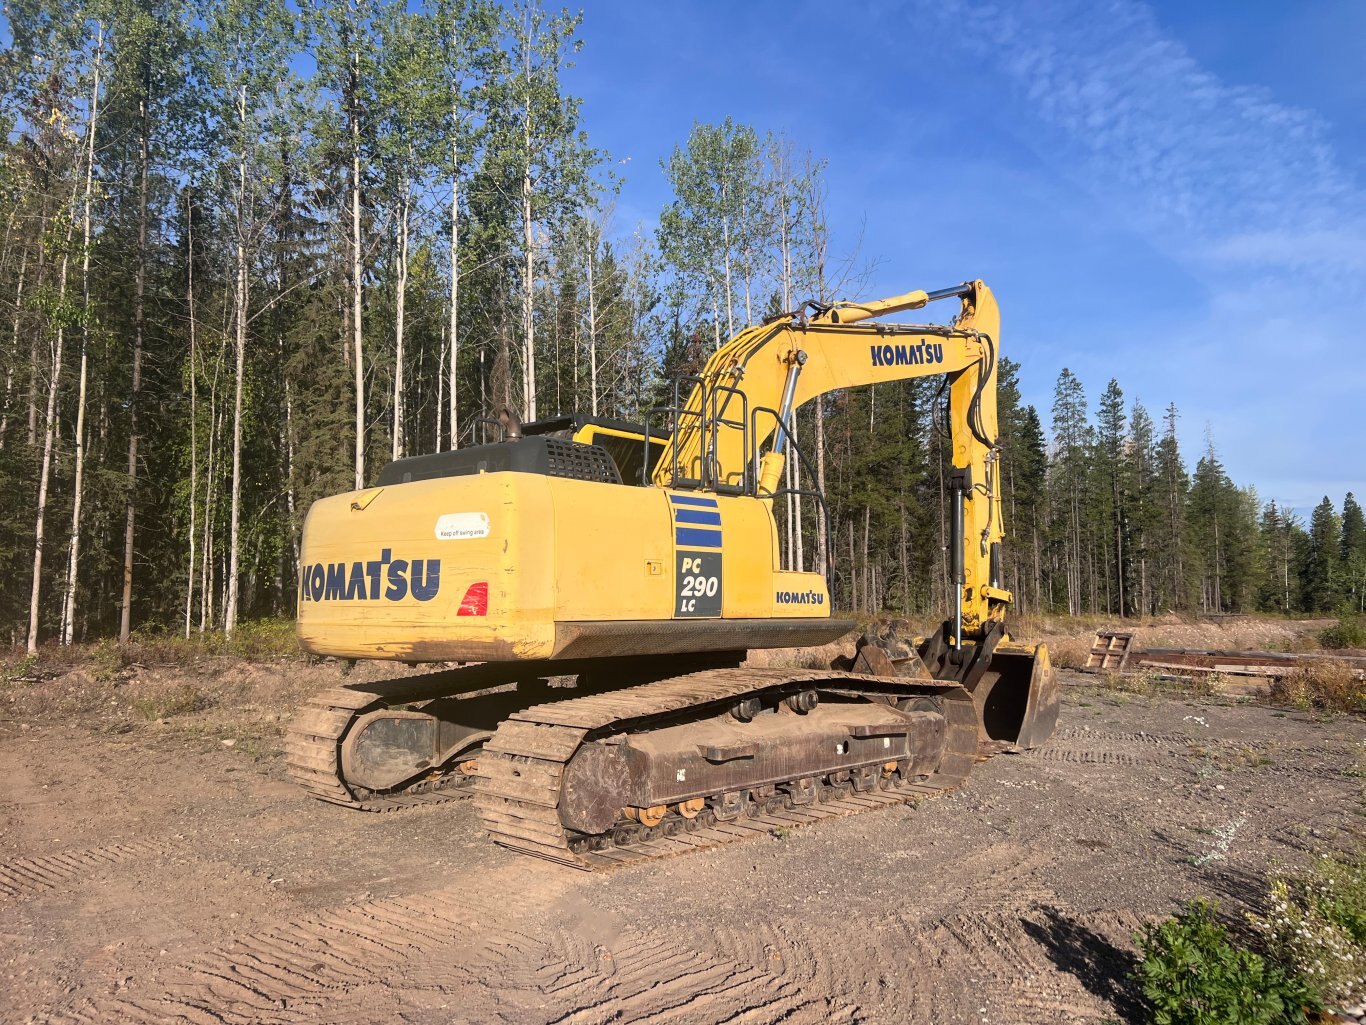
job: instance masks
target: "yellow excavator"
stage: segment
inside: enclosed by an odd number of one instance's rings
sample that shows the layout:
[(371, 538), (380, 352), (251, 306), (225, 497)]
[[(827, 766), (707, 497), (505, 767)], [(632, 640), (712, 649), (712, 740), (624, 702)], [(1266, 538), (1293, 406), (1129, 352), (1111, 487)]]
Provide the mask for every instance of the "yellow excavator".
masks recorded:
[[(1006, 633), (997, 408), (998, 307), (982, 281), (867, 303), (808, 304), (737, 333), (640, 425), (575, 415), (524, 425), (504, 409), (496, 442), (390, 462), (372, 487), (315, 502), (305, 522), (298, 587), (298, 634), (304, 650), (322, 656), (458, 666), (326, 691), (303, 706), (289, 730), (286, 753), (289, 772), (312, 795), (335, 804), (377, 812), (471, 795), (491, 838), (508, 847), (589, 870), (704, 847), (821, 819), (931, 796), (960, 785), (978, 758), (1042, 744), (1057, 723), (1058, 691), (1045, 647), (1016, 643)], [(796, 410), (832, 390), (945, 374), (951, 451), (950, 504), (953, 617), (930, 636), (897, 646), (866, 637), (834, 664), (805, 669), (747, 667), (750, 649), (822, 646), (851, 632), (853, 621), (831, 617), (831, 584), (822, 574), (785, 568), (774, 503), (803, 501), (828, 531), (822, 494), (782, 485)], [(879, 319), (954, 298), (960, 306), (950, 325), (901, 324)]]

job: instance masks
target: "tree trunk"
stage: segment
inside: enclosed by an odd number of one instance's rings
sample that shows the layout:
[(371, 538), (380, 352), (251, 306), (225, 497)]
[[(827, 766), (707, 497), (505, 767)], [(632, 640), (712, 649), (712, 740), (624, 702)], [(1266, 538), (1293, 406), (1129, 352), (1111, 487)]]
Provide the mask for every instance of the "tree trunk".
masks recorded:
[(527, 420), (536, 420), (536, 378), (533, 305), (534, 291), (534, 231), (530, 166), (530, 119), (529, 100), (525, 125), (526, 160), (521, 187), (524, 252), (522, 311), (522, 321), (524, 345), (523, 361), (524, 383), (523, 395), (524, 415)]
[(864, 578), (865, 584), (865, 610), (869, 612), (876, 612), (873, 602), (870, 547), (871, 506), (865, 506), (865, 516), (863, 546)]
[(186, 224), (187, 228), (187, 303), (189, 323), (190, 391), (190, 411), (189, 424), (191, 465), (190, 484), (187, 579), (185, 600), (184, 635), (188, 639), (191, 633), (193, 603), (196, 575), (197, 537), (198, 465), (197, 358), (197, 343), (193, 272), (194, 249), (191, 194), (187, 192)]
[(134, 548), (138, 470), (138, 420), (144, 335), (148, 221), (149, 208), (150, 116), (151, 72), (149, 62), (143, 65), (143, 93), (140, 103), (140, 148), (139, 221), (134, 303), (134, 346), (131, 389), (129, 401), (130, 428), (127, 471), (128, 475), (126, 509), (122, 600), (120, 615), (120, 644), (126, 645), (130, 638)]
[(239, 600), (241, 474), (242, 406), (247, 321), (249, 308), (249, 279), (247, 259), (248, 216), (246, 140), (246, 97), (244, 88), (239, 91), (239, 114), (243, 148), (239, 155), (239, 180), (236, 251), (235, 328), (234, 338), (235, 373), (228, 574), (226, 579), (227, 595), (224, 618), (224, 632), (230, 637), (236, 629)]
[(348, 102), (351, 134), (351, 234), (352, 336), (355, 398), (355, 470), (354, 485), (357, 490), (364, 488), (365, 470), (365, 408), (362, 319), (362, 248), (360, 203), (361, 199), (361, 174), (359, 92), (360, 83), (359, 54), (357, 49), (352, 55)]
[(534, 229), (532, 191), (532, 160), (531, 30), (529, 24), (523, 39), (523, 72), (526, 91), (523, 110), (523, 158), (521, 181), (521, 206), (524, 253), (522, 309), (523, 342), (524, 402), (523, 415), (526, 420), (534, 420), (537, 416), (537, 407), (534, 325), (533, 307), (534, 291)]
[(724, 279), (727, 308), (727, 338), (734, 338), (732, 285), (730, 259), (730, 243), (729, 220), (728, 215), (723, 215)]
[[(31, 329), (28, 333), (30, 340), (28, 365), (29, 375), (27, 429), (26, 439), (28, 448), (33, 449), (37, 443), (38, 401), (39, 384), (38, 361), (38, 332)], [(35, 277), (40, 286), (45, 279), (44, 272), (46, 261), (46, 247), (38, 245), (38, 260)], [(40, 225), (46, 218), (46, 204), (43, 204), (39, 219)], [(16, 331), (19, 321), (19, 309), (16, 304)]]
[(1123, 519), (1121, 503), (1122, 497), (1118, 477), (1118, 466), (1114, 467), (1113, 493), (1115, 526), (1116, 586), (1118, 605), (1118, 613), (1121, 618), (1126, 616), (1126, 606), (1124, 582)]
[(200, 617), (198, 629), (201, 634), (212, 625), (214, 581), (212, 575), (214, 565), (213, 540), (213, 516), (216, 482), (218, 473), (217, 462), (221, 424), (218, 402), (218, 377), (221, 361), (220, 355), (220, 365), (216, 368), (211, 386), (209, 420), (210, 426), (207, 457), (202, 552)]
[(74, 616), (80, 554), (84, 474), (86, 453), (85, 438), (90, 310), (90, 268), (91, 212), (93, 185), (93, 164), (98, 113), (101, 63), (104, 40), (103, 23), (98, 25), (87, 135), (86, 169), (84, 187), (82, 269), (83, 318), (75, 443), (72, 523), (65, 597), (62, 619), (62, 640), (64, 645), (71, 645), (74, 635)]
[(447, 341), (445, 335), (445, 327), (443, 324), (441, 343), (438, 353), (436, 378), (438, 391), (436, 403), (437, 411), (433, 452), (441, 451), (444, 434), (443, 414), (445, 407), (445, 398), (444, 389), (446, 380), (443, 371), (447, 355)]
[[(452, 136), (452, 166), (451, 235), (449, 253), (451, 279), (450, 287), (449, 336), (449, 449), (455, 449), (458, 445), (459, 428), (458, 411), (458, 299), (460, 274), (459, 265), (459, 151), (456, 133), (458, 127), (459, 89), (457, 84), (454, 90), (452, 110), (453, 121)], [(437, 451), (441, 447), (438, 440)]]
[(405, 313), (408, 272), (409, 219), (411, 198), (409, 190), (405, 183), (400, 205), (399, 246), (396, 287), (395, 336), (396, 341), (391, 458), (396, 461), (404, 455), (404, 399)]
[[(23, 248), (21, 253), (11, 331), (11, 352), (14, 360), (6, 370), (6, 404), (4, 417), (0, 421), (0, 450), (3, 446), (8, 426), (9, 398), (13, 382), (14, 366), (18, 359), (20, 323), (28, 255), (28, 248)], [(31, 359), (30, 368), (34, 365)]]
[[(45, 538), (45, 520), (55, 436), (57, 431), (57, 401), (63, 357), (64, 333), (64, 321), (59, 319), (52, 350), (51, 369), (48, 384), (44, 424), (43, 451), (40, 473), (35, 526), (34, 554), (29, 627), (27, 641), (27, 652), (36, 653), (40, 614), (42, 562)], [(68, 226), (59, 275), (58, 301), (60, 306), (65, 299), (70, 246), (74, 233), (74, 220)], [(77, 195), (73, 193), (71, 200), (73, 206)]]
[[(815, 426), (814, 441), (816, 465), (817, 491), (824, 495), (826, 491), (826, 457), (825, 448), (824, 399), (817, 396), (814, 421)], [(828, 571), (830, 553), (827, 549), (827, 524), (823, 523), (817, 525), (816, 537), (817, 541), (817, 561), (816, 572), (824, 576)]]
[(598, 396), (596, 332), (596, 310), (594, 269), (597, 247), (596, 239), (591, 238), (587, 264), (588, 286), (590, 371), (590, 409), (593, 416), (598, 416)]
[[(298, 574), (301, 563), (300, 536), (298, 527), (295, 476), (296, 446), (293, 416), (292, 391), (287, 373), (284, 378), (285, 416), (286, 496), (286, 505), (290, 520), (290, 533), (294, 575)], [(285, 348), (281, 338), (281, 352)]]

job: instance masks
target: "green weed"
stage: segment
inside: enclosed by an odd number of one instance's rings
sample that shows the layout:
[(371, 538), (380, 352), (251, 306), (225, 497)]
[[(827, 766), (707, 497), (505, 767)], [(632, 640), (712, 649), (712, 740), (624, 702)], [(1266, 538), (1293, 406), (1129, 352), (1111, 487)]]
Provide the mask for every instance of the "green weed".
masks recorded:
[(137, 697), (131, 701), (130, 706), (134, 713), (144, 719), (154, 720), (206, 710), (214, 705), (212, 698), (191, 683), (181, 683), (169, 689)]
[(1135, 939), (1143, 955), (1135, 974), (1152, 1009), (1152, 1021), (1158, 1025), (1290, 1025), (1306, 1021), (1306, 1010), (1318, 1010), (1319, 1003), (1301, 976), (1231, 942), (1225, 929), (1214, 917), (1218, 905), (1199, 899), (1188, 902), (1176, 916), (1147, 926)]
[(1320, 858), (1306, 878), (1272, 877), (1266, 915), (1248, 915), (1250, 923), (1264, 939), (1271, 954), (1294, 969), (1305, 979), (1322, 1001), (1339, 1007), (1358, 1001), (1366, 994), (1366, 855), (1343, 861), (1326, 855)]

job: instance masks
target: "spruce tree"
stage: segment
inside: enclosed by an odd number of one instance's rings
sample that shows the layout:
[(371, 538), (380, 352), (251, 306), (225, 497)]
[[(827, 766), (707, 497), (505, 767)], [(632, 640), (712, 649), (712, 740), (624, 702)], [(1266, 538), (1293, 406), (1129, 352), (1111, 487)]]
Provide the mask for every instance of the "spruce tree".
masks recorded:
[(1358, 613), (1366, 613), (1366, 518), (1353, 493), (1348, 492), (1343, 503), (1340, 555), (1342, 587), (1346, 604)]
[(1328, 612), (1336, 608), (1341, 596), (1341, 575), (1340, 571), (1342, 523), (1329, 497), (1325, 496), (1312, 512), (1309, 529), (1309, 542), (1303, 573), (1303, 588), (1306, 608), (1311, 611)]

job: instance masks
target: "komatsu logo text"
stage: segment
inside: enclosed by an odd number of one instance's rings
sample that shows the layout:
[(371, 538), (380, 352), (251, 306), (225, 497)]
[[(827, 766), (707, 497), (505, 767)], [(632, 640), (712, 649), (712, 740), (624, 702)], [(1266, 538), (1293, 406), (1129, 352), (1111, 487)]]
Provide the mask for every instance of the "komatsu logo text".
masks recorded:
[(944, 363), (943, 344), (923, 342), (915, 345), (900, 344), (896, 345), (888, 344), (870, 346), (872, 366), (902, 366)]
[(431, 601), (439, 592), (441, 563), (439, 559), (393, 559), (391, 549), (384, 548), (378, 559), (361, 562), (318, 563), (302, 566), (300, 573), (300, 601), (400, 601), (410, 596), (419, 601)]
[(783, 591), (776, 591), (775, 597), (777, 604), (823, 605), (825, 600), (825, 594), (813, 590), (804, 592)]

